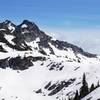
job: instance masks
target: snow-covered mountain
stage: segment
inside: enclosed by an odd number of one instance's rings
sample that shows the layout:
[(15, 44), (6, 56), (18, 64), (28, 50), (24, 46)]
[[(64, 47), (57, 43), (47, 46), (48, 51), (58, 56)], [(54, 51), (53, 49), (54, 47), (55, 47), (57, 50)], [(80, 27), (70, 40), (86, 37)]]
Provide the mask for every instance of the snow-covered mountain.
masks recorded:
[[(76, 90), (79, 90), (82, 85), (82, 76), (85, 72), (87, 81), (90, 87), (92, 83), (97, 84), (97, 83), (100, 79), (100, 58), (98, 55), (89, 53), (84, 51), (83, 49), (67, 42), (57, 40), (52, 37), (48, 35), (44, 32), (40, 30), (38, 26), (34, 23), (27, 20), (24, 20), (20, 25), (16, 25), (14, 24), (10, 21), (6, 20), (5, 22), (0, 23), (0, 100), (53, 100), (68, 100), (69, 97), (74, 97)], [(90, 94), (91, 96), (91, 94), (95, 95), (95, 94), (96, 89), (94, 92)], [(100, 89), (98, 87), (97, 93)], [(84, 97), (83, 100), (87, 100)]]

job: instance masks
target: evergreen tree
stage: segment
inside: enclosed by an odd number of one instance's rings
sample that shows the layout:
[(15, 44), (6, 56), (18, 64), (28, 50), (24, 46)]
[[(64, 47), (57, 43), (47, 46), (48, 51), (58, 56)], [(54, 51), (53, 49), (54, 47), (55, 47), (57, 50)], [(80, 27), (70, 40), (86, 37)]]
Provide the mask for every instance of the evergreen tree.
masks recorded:
[(71, 98), (67, 99), (70, 100), (71, 100)]
[(100, 86), (99, 82), (98, 80), (97, 87), (99, 87)]
[(100, 85), (98, 80), (98, 84), (97, 84), (99, 88)]
[(79, 93), (78, 95), (78, 90), (76, 90), (75, 96), (73, 100), (80, 100)]
[(95, 89), (94, 84), (92, 84), (90, 88), (90, 92), (91, 92)]
[(95, 85), (95, 89), (99, 87), (100, 87), (99, 81), (98, 80), (96, 87)]
[(68, 100), (71, 100), (70, 96), (69, 98), (68, 96)]
[(83, 75), (82, 86), (80, 89), (80, 98), (82, 98), (88, 94), (89, 92), (88, 85), (86, 81), (86, 79), (85, 72)]

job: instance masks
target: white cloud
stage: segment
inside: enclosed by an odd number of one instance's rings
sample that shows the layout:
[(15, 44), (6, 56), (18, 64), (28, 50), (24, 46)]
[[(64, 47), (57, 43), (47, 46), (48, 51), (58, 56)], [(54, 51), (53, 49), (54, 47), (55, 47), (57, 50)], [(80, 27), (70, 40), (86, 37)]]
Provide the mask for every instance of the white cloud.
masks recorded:
[(93, 53), (100, 54), (100, 39), (92, 39), (90, 40), (86, 40), (78, 41), (74, 41), (73, 43), (79, 46), (80, 46), (86, 51)]
[(53, 27), (49, 28), (45, 27), (46, 28), (42, 28), (42, 29), (53, 37), (57, 38), (58, 39), (66, 41), (77, 45), (78, 46), (82, 47), (84, 50), (92, 53), (100, 54), (100, 30), (99, 28), (93, 29), (77, 29), (71, 28), (73, 29), (69, 28), (71, 29), (65, 28), (51, 28)]

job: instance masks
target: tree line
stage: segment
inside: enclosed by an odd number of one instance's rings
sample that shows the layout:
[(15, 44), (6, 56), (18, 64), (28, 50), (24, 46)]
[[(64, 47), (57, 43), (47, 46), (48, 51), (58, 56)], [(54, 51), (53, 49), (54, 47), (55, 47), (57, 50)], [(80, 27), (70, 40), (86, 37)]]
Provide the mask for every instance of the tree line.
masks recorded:
[(86, 76), (85, 73), (83, 74), (82, 85), (79, 91), (77, 89), (74, 97), (75, 98), (69, 98), (69, 100), (80, 100), (87, 95), (93, 91), (100, 86), (99, 84), (99, 80), (96, 86), (92, 83), (89, 89), (88, 84), (86, 80)]

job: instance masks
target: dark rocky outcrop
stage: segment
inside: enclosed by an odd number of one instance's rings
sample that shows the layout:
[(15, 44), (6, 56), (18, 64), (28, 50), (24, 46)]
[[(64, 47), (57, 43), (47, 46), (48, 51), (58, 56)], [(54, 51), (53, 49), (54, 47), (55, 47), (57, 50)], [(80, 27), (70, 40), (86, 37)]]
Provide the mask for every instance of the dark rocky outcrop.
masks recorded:
[(43, 57), (34, 57), (30, 56), (26, 57), (16, 56), (18, 57), (14, 57), (10, 58), (10, 57), (4, 59), (0, 59), (0, 68), (3, 68), (4, 69), (8, 67), (13, 69), (14, 70), (24, 70), (29, 68), (29, 67), (33, 66), (33, 62), (38, 61), (43, 61), (46, 59)]
[[(62, 90), (62, 89), (66, 88), (70, 85), (73, 84), (76, 79), (75, 78), (73, 79), (69, 79), (68, 81), (64, 80), (65, 81), (59, 81), (57, 82), (52, 84), (52, 82), (49, 82), (46, 86), (45, 84), (44, 90), (45, 88), (47, 92), (48, 90), (48, 96), (52, 96), (56, 94)], [(42, 89), (40, 89), (35, 92), (37, 93), (42, 93)]]
[(52, 90), (48, 95), (51, 96), (56, 94), (60, 91), (65, 87), (67, 87), (75, 81), (75, 79), (71, 79), (66, 82), (67, 81), (61, 81), (61, 82), (57, 84), (53, 84), (52, 86), (48, 88), (49, 91)]

